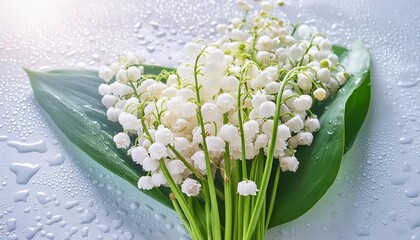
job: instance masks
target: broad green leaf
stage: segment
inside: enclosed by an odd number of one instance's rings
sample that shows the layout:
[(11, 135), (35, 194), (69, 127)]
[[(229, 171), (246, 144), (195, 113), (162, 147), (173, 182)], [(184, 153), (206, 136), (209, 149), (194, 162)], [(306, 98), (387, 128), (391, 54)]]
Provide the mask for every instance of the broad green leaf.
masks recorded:
[[(25, 69), (30, 79), (35, 98), (51, 119), (67, 138), (95, 161), (114, 173), (127, 181), (136, 187), (139, 177), (145, 174), (142, 170), (140, 165), (135, 164), (125, 151), (116, 148), (115, 144), (112, 139), (115, 134), (121, 130), (119, 125), (108, 120), (105, 113), (106, 109), (101, 102), (101, 97), (98, 93), (98, 87), (103, 81), (98, 76), (98, 72), (91, 70), (74, 69), (60, 70), (54, 70), (46, 72), (35, 72)], [(173, 206), (162, 188), (143, 192), (171, 208)], [(166, 68), (145, 66), (145, 74), (155, 74), (159, 73)]]
[(329, 188), (336, 178), (344, 154), (351, 147), (366, 116), (369, 107), (370, 97), (370, 56), (365, 47), (360, 43), (355, 43), (350, 51), (348, 51), (340, 47), (335, 47), (334, 50), (340, 58), (342, 63), (351, 75), (347, 82), (339, 91), (335, 98), (322, 107), (321, 111), (317, 112), (320, 116), (321, 129), (315, 135), (312, 145), (308, 147), (300, 147), (296, 154), (300, 163), (297, 173), (292, 173), (288, 172), (282, 173), (279, 184), (276, 203), (272, 216), (270, 227), (274, 227), (297, 218), (304, 214), (318, 202)]

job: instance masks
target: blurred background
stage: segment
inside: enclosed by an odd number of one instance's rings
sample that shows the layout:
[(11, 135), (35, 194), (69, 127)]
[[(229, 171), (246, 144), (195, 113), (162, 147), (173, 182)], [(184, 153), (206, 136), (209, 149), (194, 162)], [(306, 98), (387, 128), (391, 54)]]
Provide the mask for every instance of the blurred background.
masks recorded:
[[(129, 50), (139, 52), (147, 57), (148, 63), (174, 67), (182, 58), (182, 49), (185, 42), (201, 38), (210, 42), (217, 37), (215, 27), (217, 23), (226, 23), (230, 18), (243, 16), (233, 0), (217, 1), (111, 0), (107, 1), (57, 0), (0, 0), (0, 239), (188, 239), (188, 235), (174, 213), (150, 199), (133, 187), (94, 163), (76, 149), (60, 134), (34, 99), (27, 77), (21, 67), (37, 70), (66, 67), (98, 68), (113, 61), (118, 54)], [(420, 18), (420, 0), (393, 1), (369, 0), (298, 0), (288, 2), (277, 14), (285, 17), (294, 23), (310, 24), (327, 34), (332, 41), (348, 47), (354, 39), (361, 39), (371, 52), (373, 64), (371, 109), (353, 150), (346, 155), (336, 182), (316, 206), (301, 218), (269, 231), (267, 239), (332, 239), (420, 239)]]

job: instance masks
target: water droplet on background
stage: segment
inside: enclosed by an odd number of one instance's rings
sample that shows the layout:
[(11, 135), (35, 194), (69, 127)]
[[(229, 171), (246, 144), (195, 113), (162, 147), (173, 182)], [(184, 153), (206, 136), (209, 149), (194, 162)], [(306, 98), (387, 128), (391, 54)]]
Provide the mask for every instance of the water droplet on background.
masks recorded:
[(31, 178), (39, 171), (40, 167), (38, 164), (24, 163), (12, 163), (9, 167), (10, 171), (12, 171), (16, 176), (16, 183), (21, 184), (23, 185), (28, 183)]
[(32, 143), (25, 143), (14, 141), (9, 141), (7, 144), (8, 146), (16, 148), (16, 150), (20, 153), (36, 152), (43, 153), (47, 151), (48, 149), (44, 140), (42, 140)]

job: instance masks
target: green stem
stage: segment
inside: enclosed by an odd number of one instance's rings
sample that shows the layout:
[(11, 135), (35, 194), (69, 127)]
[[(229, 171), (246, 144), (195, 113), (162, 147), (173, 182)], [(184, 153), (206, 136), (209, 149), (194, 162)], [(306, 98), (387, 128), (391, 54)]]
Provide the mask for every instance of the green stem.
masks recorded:
[(240, 220), (238, 220), (239, 212), (239, 196), (240, 195), (236, 194), (237, 190), (237, 186), (239, 181), (239, 170), (238, 161), (233, 161), (232, 178), (232, 188), (233, 186), (232, 192), (235, 193), (234, 198), (234, 204), (235, 208), (233, 210), (233, 218), (234, 216), (233, 225), (234, 229), (233, 234), (233, 239), (239, 239), (238, 237)]
[(203, 207), (200, 203), (199, 199), (196, 197), (191, 197), (190, 200), (191, 198), (192, 207), (190, 208), (194, 209), (194, 212), (197, 213), (201, 232), (206, 232), (206, 228), (205, 213)]
[(274, 178), (272, 193), (269, 206), (267, 213), (267, 218), (266, 216), (265, 223), (266, 221), (265, 229), (269, 229), (268, 228), (271, 218), (275, 203), (275, 201), (277, 193), (278, 184), (280, 176), (281, 170), (280, 163), (276, 171), (275, 180)]
[(221, 239), (221, 226), (219, 216), (218, 201), (217, 203), (216, 189), (211, 169), (211, 166), (209, 154), (206, 141), (206, 135), (205, 130), (204, 123), (201, 112), (201, 103), (199, 91), (198, 77), (198, 62), (200, 58), (204, 52), (205, 47), (197, 57), (195, 61), (194, 68), (194, 73), (195, 87), (198, 105), (198, 114), (197, 118), (201, 128), (202, 138), (202, 144), (205, 157), (206, 167), (207, 179), (209, 190), (211, 208), (213, 237), (216, 239)]
[(189, 208), (187, 203), (184, 197), (174, 181), (167, 168), (165, 164), (163, 159), (162, 158), (159, 162), (159, 166), (167, 181), (175, 197), (179, 203), (181, 208), (190, 224), (192, 230), (197, 239), (201, 239), (204, 240), (204, 239), (199, 229), (198, 225), (196, 221), (196, 218), (190, 208)]
[(243, 236), (245, 236), (248, 228), (249, 222), (249, 217), (251, 210), (251, 204), (250, 199), (251, 201), (251, 196), (244, 196), (240, 197), (243, 199), (243, 204), (242, 208), (244, 213), (243, 216)]
[(176, 199), (177, 198), (173, 198), (172, 201), (172, 203), (179, 217), (187, 231), (188, 231), (193, 238), (194, 240), (195, 238), (195, 233), (192, 231), (189, 223), (185, 217), (185, 216), (179, 205), (179, 204)]
[(211, 220), (211, 208), (209, 196), (208, 190), (207, 188), (205, 192), (204, 190), (205, 205), (206, 221), (207, 235), (207, 239), (212, 239)]
[[(233, 218), (232, 214), (233, 212), (232, 207), (233, 203), (232, 194), (232, 185), (230, 159), (229, 144), (226, 144), (225, 149), (224, 157), (225, 169), (224, 183), (225, 205), (225, 232), (224, 239), (227, 240), (232, 238), (232, 222)], [(224, 123), (228, 123), (228, 115), (224, 113)]]
[(277, 134), (279, 119), (280, 112), (281, 100), (286, 83), (290, 80), (293, 73), (300, 68), (295, 68), (287, 73), (284, 80), (282, 81), (281, 90), (278, 92), (276, 102), (276, 110), (274, 118), (273, 127), (272, 133), (269, 144), (269, 150), (267, 155), (266, 162), (263, 175), (259, 193), (258, 194), (254, 209), (252, 213), (250, 222), (249, 227), (245, 236), (245, 239), (250, 239), (255, 229), (256, 225), (259, 220), (263, 205), (266, 200), (266, 194), (269, 181), (271, 173), (273, 163), (274, 151), (276, 143)]
[(236, 224), (238, 225), (237, 236), (238, 237), (234, 239), (243, 239), (244, 234), (243, 233), (244, 230), (243, 225), (244, 221), (243, 220), (243, 204), (244, 198), (241, 196), (239, 196), (237, 208), (238, 209), (237, 214), (237, 220)]

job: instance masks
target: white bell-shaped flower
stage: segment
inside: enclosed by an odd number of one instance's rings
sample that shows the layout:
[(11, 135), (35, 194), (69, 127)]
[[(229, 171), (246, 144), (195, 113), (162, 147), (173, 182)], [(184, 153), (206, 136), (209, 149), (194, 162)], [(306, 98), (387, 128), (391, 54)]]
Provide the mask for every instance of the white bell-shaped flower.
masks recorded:
[(308, 90), (310, 90), (312, 87), (312, 82), (308, 75), (303, 73), (299, 73), (298, 76), (297, 83), (300, 88), (305, 91)]
[(125, 132), (121, 132), (117, 134), (113, 137), (113, 140), (116, 144), (117, 148), (128, 148), (128, 147), (130, 144), (130, 139), (128, 135), (129, 134), (123, 133)]
[(164, 145), (172, 144), (174, 140), (174, 136), (171, 130), (161, 125), (160, 125), (156, 131), (155, 134), (155, 141), (163, 144)]
[(140, 177), (140, 178), (138, 182), (138, 188), (144, 190), (149, 190), (155, 187), (155, 185), (153, 181), (151, 176), (144, 176)]
[(233, 140), (237, 135), (238, 137), (238, 128), (231, 124), (226, 124), (222, 126), (219, 131), (218, 136), (221, 137), (224, 141), (229, 142), (233, 141)]
[(193, 117), (196, 116), (197, 110), (197, 105), (193, 103), (189, 102), (185, 103), (184, 103), (182, 107), (182, 116), (185, 118)]
[(104, 95), (101, 100), (101, 103), (107, 108), (109, 108), (115, 105), (115, 104), (118, 100), (119, 99), (116, 96), (112, 95), (107, 94), (109, 95)]
[(313, 139), (313, 135), (309, 132), (299, 132), (296, 136), (299, 145), (308, 145), (308, 146), (312, 144)]
[(107, 84), (100, 84), (98, 88), (98, 92), (101, 96), (109, 94), (111, 94), (111, 87)]
[(326, 97), (326, 90), (323, 88), (317, 88), (313, 93), (314, 97), (319, 101), (323, 101)]
[(298, 160), (294, 156), (292, 157), (284, 157), (280, 159), (280, 166), (282, 170), (283, 171), (289, 171), (296, 172), (297, 169), (299, 164)]
[(330, 71), (328, 69), (324, 68), (321, 69), (317, 71), (317, 76), (318, 80), (324, 83), (326, 83), (330, 81)]
[(159, 160), (168, 156), (168, 152), (166, 146), (161, 143), (157, 142), (155, 142), (150, 146), (148, 150), (151, 158), (155, 160)]
[(155, 171), (157, 172), (153, 172), (151, 178), (152, 176), (152, 181), (155, 186), (158, 187), (164, 185), (168, 184), (167, 183), (167, 181), (163, 173), (159, 171)]
[(277, 131), (277, 136), (282, 139), (286, 141), (287, 141), (287, 139), (291, 137), (291, 133), (289, 127), (284, 124), (282, 124), (278, 126)]
[(181, 187), (182, 192), (186, 194), (188, 197), (197, 196), (200, 192), (201, 188), (201, 184), (196, 180), (190, 178), (186, 178), (182, 184)]
[(140, 125), (140, 120), (138, 119), (134, 116), (128, 113), (125, 112), (121, 112), (118, 118), (119, 123), (123, 126), (124, 130), (131, 130), (136, 131), (140, 128), (141, 124)]
[(204, 152), (200, 150), (193, 154), (191, 158), (194, 162), (194, 167), (196, 167), (201, 173), (205, 174), (206, 172), (206, 165)]
[(234, 92), (238, 90), (239, 84), (239, 80), (234, 76), (225, 76), (221, 81), (221, 89), (225, 92)]
[(127, 73), (128, 72), (124, 69), (120, 69), (116, 75), (116, 80), (120, 83), (122, 84), (126, 84), (128, 80)]
[(111, 68), (107, 67), (103, 67), (99, 70), (99, 74), (98, 74), (101, 79), (102, 79), (106, 82), (108, 82), (113, 78), (114, 72)]
[(167, 166), (169, 171), (171, 175), (176, 174), (181, 174), (185, 171), (186, 167), (184, 163), (180, 160), (179, 159), (175, 159), (170, 161)]
[(304, 124), (302, 118), (300, 116), (296, 116), (288, 120), (285, 124), (292, 132), (296, 133), (302, 130), (304, 126)]
[(211, 122), (219, 120), (220, 116), (218, 115), (220, 115), (218, 107), (213, 103), (206, 103), (201, 106), (201, 111), (204, 122)]
[(113, 122), (118, 122), (118, 118), (120, 114), (122, 111), (120, 109), (112, 107), (108, 108), (106, 113), (107, 117), (107, 119)]
[(293, 101), (293, 104), (296, 110), (299, 111), (304, 111), (309, 110), (312, 105), (313, 100), (312, 100), (311, 96), (307, 95), (301, 95)]
[(246, 180), (239, 182), (237, 187), (237, 191), (239, 195), (243, 196), (247, 196), (251, 195), (255, 196), (259, 190), (257, 187), (257, 186), (254, 181), (249, 180)]
[(185, 44), (184, 48), (184, 52), (187, 57), (191, 57), (192, 58), (197, 56), (201, 50), (201, 48), (199, 44), (195, 42), (189, 42)]
[(182, 152), (188, 148), (190, 143), (189, 142), (187, 138), (183, 137), (175, 137), (174, 142), (174, 147), (176, 151), (181, 153)]
[(206, 137), (206, 141), (207, 147), (209, 152), (218, 153), (219, 153), (223, 152), (226, 144), (224, 140), (220, 137), (212, 136), (208, 136)]
[(306, 127), (308, 132), (313, 132), (317, 131), (320, 127), (320, 124), (318, 119), (314, 118), (309, 118), (305, 121), (305, 125)]
[(225, 113), (233, 109), (236, 102), (234, 97), (227, 93), (223, 93), (218, 96), (216, 105), (217, 105), (222, 113)]
[(139, 68), (135, 66), (132, 66), (128, 68), (126, 74), (127, 72), (127, 79), (130, 81), (135, 81), (140, 79), (141, 75), (140, 69)]
[(259, 125), (257, 121), (253, 120), (249, 120), (243, 124), (243, 129), (245, 137), (249, 139), (253, 139), (255, 136), (259, 131)]
[(267, 101), (267, 96), (264, 94), (260, 92), (256, 93), (252, 98), (252, 107), (255, 109), (260, 109), (258, 108), (262, 105), (261, 104)]
[(149, 157), (147, 150), (141, 146), (139, 146), (131, 149), (131, 156), (133, 160), (134, 161), (138, 164), (139, 164), (143, 165), (143, 161), (148, 157)]
[(146, 157), (144, 160), (142, 165), (144, 170), (147, 171), (154, 171), (158, 168), (159, 164), (159, 161), (150, 157)]
[(265, 101), (265, 102), (261, 104), (258, 110), (259, 114), (261, 117), (268, 118), (274, 116), (276, 109), (276, 104), (274, 102), (270, 101)]

